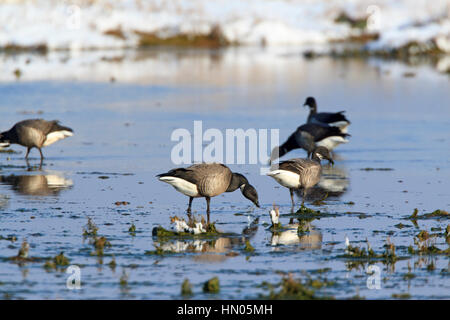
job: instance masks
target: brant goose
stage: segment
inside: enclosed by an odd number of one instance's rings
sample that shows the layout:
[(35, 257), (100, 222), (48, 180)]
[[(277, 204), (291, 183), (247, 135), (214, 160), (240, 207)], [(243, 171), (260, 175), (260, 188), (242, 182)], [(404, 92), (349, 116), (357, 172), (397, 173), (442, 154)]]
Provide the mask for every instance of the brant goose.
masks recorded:
[(294, 206), (294, 190), (303, 188), (303, 193), (302, 206), (304, 203), (308, 190), (319, 182), (321, 176), (322, 168), (320, 160), (325, 158), (334, 164), (330, 154), (327, 148), (319, 146), (315, 148), (312, 154), (312, 159), (304, 159), (296, 158), (280, 162), (277, 169), (270, 171), (267, 175), (273, 178), (281, 185), (289, 189), (290, 191), (292, 206)]
[(39, 150), (41, 158), (41, 166), (44, 157), (43, 156), (41, 148), (48, 146), (57, 141), (73, 135), (73, 129), (66, 127), (60, 125), (58, 120), (48, 121), (41, 119), (29, 119), (17, 123), (8, 131), (0, 133), (0, 145), (5, 144), (18, 144), (28, 148), (27, 150), (25, 158), (28, 162), (28, 156), (31, 149), (36, 148)]
[(342, 143), (347, 143), (348, 141), (346, 137), (351, 135), (342, 132), (338, 127), (327, 126), (323, 126), (311, 123), (307, 123), (297, 128), (295, 132), (290, 135), (286, 142), (285, 142), (280, 146), (273, 149), (271, 154), (270, 163), (294, 149), (301, 148), (307, 151), (308, 157), (309, 158), (313, 151), (318, 145), (326, 148), (331, 151), (337, 146)]
[(350, 121), (342, 114), (346, 111), (342, 111), (335, 113), (317, 112), (317, 104), (315, 98), (309, 97), (305, 100), (304, 106), (308, 106), (310, 109), (310, 113), (307, 120), (308, 123), (313, 123), (321, 125), (328, 125), (340, 128), (343, 133), (347, 133), (347, 128), (350, 123)]
[(207, 222), (210, 223), (210, 198), (221, 194), (225, 192), (232, 192), (239, 188), (244, 196), (251, 201), (259, 208), (258, 195), (255, 189), (242, 174), (234, 173), (225, 165), (218, 163), (203, 163), (195, 164), (186, 168), (178, 168), (170, 170), (169, 172), (157, 175), (161, 181), (171, 184), (176, 190), (189, 197), (189, 203), (187, 211), (190, 218), (191, 208), (193, 198), (202, 197), (206, 198), (207, 208)]

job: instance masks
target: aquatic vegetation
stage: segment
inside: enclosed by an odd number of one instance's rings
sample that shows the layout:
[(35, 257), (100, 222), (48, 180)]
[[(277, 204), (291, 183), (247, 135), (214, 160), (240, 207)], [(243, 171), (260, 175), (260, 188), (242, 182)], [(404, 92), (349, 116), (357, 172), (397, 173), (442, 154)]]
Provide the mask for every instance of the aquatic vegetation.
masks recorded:
[(397, 256), (395, 250), (396, 252), (395, 244), (391, 243), (389, 237), (388, 237), (384, 246), (386, 250), (382, 253), (377, 253), (371, 248), (370, 243), (366, 240), (367, 245), (367, 249), (350, 245), (350, 242), (346, 243), (346, 250), (345, 254), (340, 257), (349, 258), (358, 261), (353, 261), (355, 266), (359, 265), (359, 262), (363, 262), (380, 261), (387, 264), (395, 263), (400, 257)]
[(108, 265), (112, 270), (116, 270), (115, 269), (117, 265), (114, 255), (111, 260), (108, 264)]
[(426, 219), (438, 218), (436, 219), (449, 219), (450, 217), (450, 213), (444, 210), (442, 210), (438, 209), (432, 212), (428, 213), (424, 213), (423, 215), (419, 215), (418, 213), (418, 209), (416, 208), (411, 216), (409, 216), (410, 221), (411, 220)]
[[(331, 284), (323, 282), (318, 279), (314, 280), (310, 279), (306, 282), (302, 282), (301, 280), (295, 280), (290, 273), (286, 278), (286, 276), (281, 279), (281, 283), (274, 285), (265, 282), (261, 285), (269, 289), (269, 295), (260, 295), (260, 298), (264, 299), (277, 300), (304, 300), (327, 299), (333, 299), (333, 297), (323, 297), (316, 294), (316, 290)], [(279, 287), (278, 291), (274, 290)]]
[(410, 299), (411, 297), (412, 296), (408, 293), (402, 293), (398, 294), (392, 294), (392, 298), (399, 299)]
[(149, 251), (145, 251), (145, 254), (148, 255), (155, 255), (162, 256), (164, 255), (176, 253), (177, 252), (162, 249), (162, 247), (155, 244), (154, 243), (155, 249), (156, 250)]
[(193, 295), (192, 286), (188, 279), (185, 279), (182, 284), (181, 287), (181, 295), (184, 296), (189, 296)]
[(203, 292), (208, 293), (218, 293), (220, 290), (220, 285), (218, 277), (213, 277), (204, 283), (203, 288)]
[(249, 240), (247, 238), (246, 240), (244, 250), (245, 251), (250, 253), (255, 251), (255, 248), (251, 245)]
[(220, 235), (230, 235), (232, 234), (219, 232), (216, 228), (214, 223), (210, 223), (206, 228), (206, 232), (197, 233), (197, 234), (189, 232), (182, 232), (184, 231), (179, 232), (172, 230), (168, 230), (160, 226), (154, 227), (152, 231), (152, 236), (160, 238), (172, 238), (187, 239), (185, 238), (195, 239), (214, 238)]
[(30, 245), (28, 243), (26, 239), (25, 238), (18, 253), (18, 257), (21, 258), (25, 259), (28, 258), (29, 251)]
[(7, 236), (5, 237), (0, 235), (0, 240), (4, 240), (13, 242), (17, 241), (17, 237), (13, 235)]
[(435, 238), (438, 236), (435, 234), (430, 234), (426, 231), (422, 229), (414, 238), (414, 243), (417, 247), (409, 246), (408, 249), (408, 253), (415, 255), (431, 254), (434, 255), (450, 255), (450, 247), (446, 249), (441, 249), (436, 246), (436, 242)]
[(21, 152), (13, 150), (14, 149), (0, 149), (0, 153), (9, 154), (20, 154)]
[(102, 237), (95, 238), (93, 242), (93, 245), (96, 251), (95, 250), (95, 255), (99, 256), (103, 256), (105, 247), (111, 247), (111, 243), (108, 241), (106, 237), (102, 236)]
[(325, 205), (325, 201), (328, 197), (328, 191), (323, 198), (319, 199), (316, 200), (312, 202), (312, 205), (316, 206), (320, 206)]
[(320, 214), (320, 212), (319, 210), (315, 210), (305, 207), (307, 206), (302, 205), (296, 213), (297, 214)]
[(33, 257), (29, 257), (29, 250), (30, 246), (26, 239), (24, 239), (19, 250), (17, 255), (6, 259), (8, 260), (17, 263), (21, 265), (28, 262), (38, 262), (42, 260), (41, 258)]
[(137, 235), (136, 234), (136, 227), (133, 222), (132, 224), (128, 230), (129, 233), (133, 236)]
[(404, 225), (403, 223), (399, 223), (393, 226), (399, 229), (407, 228), (412, 227), (408, 225)]
[(126, 287), (128, 286), (128, 282), (129, 274), (125, 271), (127, 270), (123, 269), (122, 274), (119, 280), (119, 283), (122, 288)]
[(83, 228), (83, 236), (88, 237), (93, 237), (97, 236), (98, 228), (92, 220), (91, 218), (88, 218), (88, 220), (87, 224), (85, 228)]
[(69, 266), (70, 261), (64, 254), (62, 251), (61, 253), (57, 255), (50, 260), (49, 260), (44, 264), (44, 268), (47, 269), (56, 269), (59, 267)]

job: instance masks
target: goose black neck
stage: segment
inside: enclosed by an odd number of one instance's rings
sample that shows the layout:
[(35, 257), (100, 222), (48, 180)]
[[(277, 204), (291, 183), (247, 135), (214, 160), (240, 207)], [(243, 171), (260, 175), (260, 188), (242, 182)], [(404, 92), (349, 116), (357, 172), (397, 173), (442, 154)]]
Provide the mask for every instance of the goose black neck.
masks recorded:
[(233, 173), (232, 176), (228, 189), (227, 188), (226, 192), (232, 192), (241, 187), (242, 185), (247, 184), (248, 184), (248, 180), (242, 174), (238, 173)]

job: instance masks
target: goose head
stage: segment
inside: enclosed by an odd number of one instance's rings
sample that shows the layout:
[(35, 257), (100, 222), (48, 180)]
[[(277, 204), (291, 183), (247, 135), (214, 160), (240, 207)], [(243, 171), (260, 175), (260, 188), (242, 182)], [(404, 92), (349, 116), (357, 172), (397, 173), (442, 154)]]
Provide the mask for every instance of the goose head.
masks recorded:
[(320, 162), (320, 160), (325, 159), (329, 161), (333, 166), (334, 164), (334, 162), (329, 151), (326, 147), (320, 146), (318, 147), (316, 147), (312, 153), (312, 159), (317, 160)]
[(251, 185), (247, 183), (248, 184), (245, 184), (240, 187), (241, 191), (245, 198), (246, 198), (252, 202), (259, 208), (261, 208), (260, 207), (258, 199), (258, 195), (256, 189)]
[(316, 108), (317, 105), (314, 97), (308, 97), (305, 101), (305, 102), (303, 106), (307, 106), (312, 109), (315, 108)]

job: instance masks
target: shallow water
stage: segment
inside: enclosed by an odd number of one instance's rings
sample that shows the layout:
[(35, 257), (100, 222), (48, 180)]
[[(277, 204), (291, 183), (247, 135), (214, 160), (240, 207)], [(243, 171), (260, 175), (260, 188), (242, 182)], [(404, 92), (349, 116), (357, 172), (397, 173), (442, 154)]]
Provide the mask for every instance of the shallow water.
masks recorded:
[[(413, 257), (406, 250), (420, 230), (442, 229), (431, 233), (443, 233), (449, 219), (417, 220), (418, 228), (408, 218), (416, 207), (421, 214), (450, 207), (450, 96), (448, 76), (440, 74), (427, 65), (408, 67), (398, 62), (321, 59), (306, 60), (295, 50), (234, 49), (218, 51), (156, 49), (144, 52), (117, 52), (122, 59), (101, 59), (101, 54), (88, 52), (75, 57), (31, 56), (29, 64), (23, 62), (28, 56), (3, 57), (4, 69), (20, 67), (24, 75), (13, 81), (9, 74), (0, 76), (0, 127), (6, 130), (19, 120), (36, 117), (59, 120), (74, 129), (75, 135), (44, 150), (46, 160), (42, 171), (36, 170), (38, 151), (32, 150), (30, 171), (24, 160), (24, 147), (12, 146), (19, 154), (0, 154), (0, 237), (16, 236), (17, 241), (0, 240), (0, 292), (4, 298), (57, 299), (179, 299), (182, 280), (188, 278), (194, 287), (194, 299), (256, 298), (268, 292), (259, 286), (264, 281), (276, 284), (288, 272), (299, 278), (316, 277), (315, 269), (331, 268), (324, 276), (335, 285), (319, 290), (319, 294), (347, 298), (357, 295), (370, 299), (391, 298), (392, 294), (409, 293), (412, 298), (450, 298), (449, 259), (444, 255)], [(300, 239), (296, 234), (272, 235), (266, 223), (270, 222), (268, 213), (274, 202), (280, 207), (282, 224), (288, 224), (291, 211), (289, 193), (272, 179), (260, 174), (260, 165), (229, 165), (232, 170), (245, 174), (258, 191), (262, 209), (255, 208), (238, 191), (213, 198), (211, 216), (219, 229), (239, 235), (222, 237), (214, 243), (190, 240), (166, 243), (152, 237), (152, 229), (157, 226), (169, 227), (169, 215), (184, 215), (188, 199), (168, 185), (158, 181), (154, 176), (175, 166), (169, 159), (174, 142), (169, 139), (174, 128), (193, 130), (193, 120), (203, 120), (203, 128), (235, 128), (280, 129), (280, 142), (306, 120), (307, 112), (301, 105), (310, 94), (318, 99), (319, 110), (344, 110), (351, 121), (349, 143), (336, 148), (335, 168), (327, 167), (320, 186), (330, 195), (321, 206), (306, 205), (329, 215), (312, 221), (313, 231)], [(387, 266), (379, 262), (373, 263), (381, 268), (381, 290), (367, 289), (366, 265), (351, 269), (348, 259), (340, 257), (345, 251), (345, 235), (353, 245), (365, 246), (366, 237), (375, 251), (381, 253), (388, 237), (397, 246), (396, 255), (407, 258)], [(30, 257), (50, 258), (63, 251), (72, 264), (81, 266), (81, 290), (69, 290), (66, 286), (67, 274), (63, 271), (45, 271), (43, 261), (18, 264), (6, 259), (17, 254), (24, 238), (30, 242)], [(82, 233), (89, 216), (99, 228), (98, 233), (112, 242), (102, 259), (92, 254), (93, 247)], [(258, 216), (259, 224), (247, 235), (256, 251), (246, 254), (241, 233)], [(202, 293), (203, 281), (219, 276), (221, 291), (216, 295)], [(180, 252), (162, 256), (144, 254), (161, 245)], [(203, 215), (206, 207), (204, 199), (194, 199), (193, 212)], [(303, 157), (305, 152), (297, 149), (282, 158)], [(128, 274), (128, 286), (119, 285), (123, 270)], [(440, 235), (435, 244), (442, 249), (449, 247)], [(409, 265), (416, 278), (403, 280)], [(321, 190), (315, 190), (311, 200), (323, 197)], [(134, 236), (127, 231), (133, 222), (137, 230)], [(115, 269), (108, 266), (114, 255), (117, 265)], [(434, 271), (426, 270), (431, 261), (435, 263)], [(128, 201), (129, 205), (116, 205), (115, 201)], [(401, 229), (394, 226), (400, 223), (409, 227)], [(413, 71), (413, 77), (403, 75)], [(366, 168), (390, 170), (360, 170)], [(231, 251), (238, 256), (226, 255)]]

